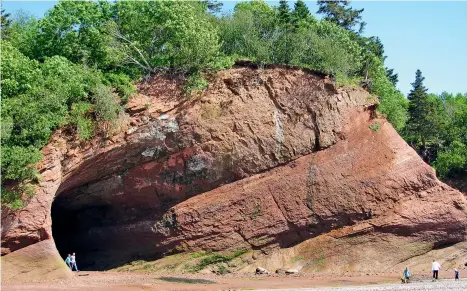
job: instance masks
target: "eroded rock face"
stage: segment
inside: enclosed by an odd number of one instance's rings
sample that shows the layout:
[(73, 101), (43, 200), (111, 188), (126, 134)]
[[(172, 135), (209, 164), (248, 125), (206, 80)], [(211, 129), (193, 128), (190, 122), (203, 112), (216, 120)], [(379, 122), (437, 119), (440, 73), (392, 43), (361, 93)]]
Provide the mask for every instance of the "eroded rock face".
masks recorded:
[[(82, 265), (97, 269), (108, 268), (134, 258), (154, 259), (164, 254), (182, 251), (251, 248), (269, 252), (279, 247), (288, 247), (338, 228), (358, 224), (367, 218), (362, 212), (372, 211), (376, 220), (384, 222), (370, 225), (374, 233), (392, 232), (397, 235), (442, 244), (465, 240), (465, 197), (438, 181), (433, 172), (384, 120), (373, 120), (373, 100), (365, 91), (357, 89), (337, 90), (322, 76), (294, 69), (280, 68), (265, 69), (237, 68), (219, 73), (210, 80), (210, 88), (200, 95), (188, 99), (182, 94), (180, 82), (161, 78), (140, 86), (140, 95), (128, 104), (129, 130), (109, 139), (99, 138), (85, 145), (66, 139), (58, 132), (44, 150), (44, 160), (39, 167), (42, 178), (36, 194), (25, 209), (16, 212), (2, 211), (2, 255), (17, 251), (41, 241), (52, 239), (51, 207), (53, 218), (53, 237), (61, 253), (75, 251), (80, 255)], [(374, 122), (382, 123), (381, 129), (375, 133), (367, 127)], [(400, 212), (401, 204), (413, 209), (415, 216)], [(441, 201), (434, 209), (431, 205), (433, 196)]]
[[(256, 249), (287, 247), (338, 228), (355, 225), (357, 230), (363, 225), (364, 232), (348, 233), (340, 237), (370, 233), (374, 236), (389, 234), (405, 238), (406, 243), (417, 242), (437, 247), (464, 241), (467, 234), (467, 201), (462, 194), (437, 180), (433, 169), (424, 163), (385, 120), (371, 119), (371, 111), (354, 111), (351, 122), (343, 133), (345, 138), (329, 149), (302, 157), (292, 162), (269, 171), (216, 189), (180, 203), (173, 208), (177, 220), (175, 224), (160, 232), (164, 237), (157, 246), (176, 245), (183, 249), (211, 249), (216, 250), (233, 249), (239, 246)], [(382, 252), (379, 259), (383, 261), (390, 256), (398, 258), (399, 262), (417, 254), (421, 249), (411, 253), (401, 252), (402, 256)], [(368, 127), (375, 122), (381, 123), (381, 128), (374, 132)], [(338, 249), (332, 252), (341, 253)]]

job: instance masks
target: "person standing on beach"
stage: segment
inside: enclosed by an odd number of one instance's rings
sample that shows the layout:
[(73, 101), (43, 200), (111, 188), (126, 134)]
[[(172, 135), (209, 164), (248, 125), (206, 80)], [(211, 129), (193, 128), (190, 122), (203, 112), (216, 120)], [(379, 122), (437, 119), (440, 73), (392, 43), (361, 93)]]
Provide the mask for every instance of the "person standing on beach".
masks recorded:
[(72, 272), (73, 270), (73, 266), (78, 273), (79, 271), (77, 267), (76, 260), (76, 256), (74, 252), (70, 258), (71, 268)]
[(456, 267), (454, 270), (455, 272), (455, 281), (458, 281), (459, 279), (459, 271)]
[(71, 269), (71, 256), (69, 253), (67, 257), (65, 260), (65, 262), (70, 269)]
[(407, 283), (411, 282), (410, 281), (410, 272), (408, 268), (409, 267), (406, 267), (403, 273), (404, 278), (404, 282)]
[(434, 280), (438, 280), (438, 274), (441, 267), (441, 266), (438, 262), (437, 263), (434, 259), (432, 263), (433, 280), (434, 282)]

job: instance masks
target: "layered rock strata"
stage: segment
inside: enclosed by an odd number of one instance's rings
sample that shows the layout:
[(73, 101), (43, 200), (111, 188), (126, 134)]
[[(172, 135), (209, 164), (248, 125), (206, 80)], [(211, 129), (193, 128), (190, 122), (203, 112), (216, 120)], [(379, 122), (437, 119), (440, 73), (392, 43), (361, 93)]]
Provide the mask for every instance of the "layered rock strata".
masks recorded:
[(111, 138), (98, 138), (85, 144), (66, 139), (65, 133), (57, 132), (43, 151), (44, 159), (40, 166), (41, 178), (35, 195), (24, 209), (14, 212), (5, 209), (2, 213), (2, 255), (23, 252), (40, 242), (54, 240), (61, 254), (73, 251), (78, 252), (84, 265), (91, 269), (106, 269), (135, 258), (154, 259), (166, 254), (183, 251), (208, 250), (217, 251), (244, 248), (260, 250), (267, 254), (278, 248), (287, 248), (337, 229), (368, 224), (364, 231), (377, 237), (388, 234), (430, 244), (426, 249), (465, 240), (467, 215), (465, 196), (436, 180), (435, 174), (398, 135), (384, 119), (375, 119), (374, 98), (361, 89), (349, 88), (337, 90), (324, 76), (298, 69), (277, 67), (263, 70), (242, 67), (220, 72), (211, 77), (209, 89), (188, 99), (182, 92), (180, 81), (159, 77), (139, 86), (140, 94), (128, 104), (128, 130)]

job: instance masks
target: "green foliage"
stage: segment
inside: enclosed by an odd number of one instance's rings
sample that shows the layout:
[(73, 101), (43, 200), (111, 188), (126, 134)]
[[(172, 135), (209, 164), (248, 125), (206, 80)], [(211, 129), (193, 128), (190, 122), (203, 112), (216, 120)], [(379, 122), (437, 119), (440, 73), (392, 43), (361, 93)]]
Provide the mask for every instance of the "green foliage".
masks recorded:
[(292, 260), (292, 264), (293, 263), (304, 260), (304, 257), (294, 257), (296, 258), (292, 258), (291, 262)]
[(106, 24), (111, 18), (110, 10), (111, 6), (110, 2), (104, 1), (60, 1), (53, 9), (49, 10), (44, 18), (39, 20), (37, 37), (34, 43), (35, 47), (34, 53), (35, 58), (40, 60), (57, 55), (62, 56), (73, 62), (87, 64), (103, 68), (120, 63), (119, 55), (114, 53), (110, 48), (111, 38)]
[(354, 76), (360, 69), (362, 47), (355, 41), (352, 33), (344, 30), (333, 24), (325, 21), (319, 22), (311, 16), (306, 17), (307, 13), (298, 3), (298, 11), (292, 12), (293, 17), (288, 17), (288, 8), (285, 1), (276, 11), (263, 1), (239, 2), (232, 16), (225, 16), (220, 23), (220, 31), (223, 52), (227, 55), (235, 55), (253, 60), (262, 63), (273, 63), (298, 65), (332, 74), (340, 74), (346, 76)]
[(205, 257), (197, 264), (191, 268), (192, 273), (193, 272), (197, 272), (202, 270), (206, 267), (213, 264), (227, 262), (231, 261), (231, 260), (240, 256), (247, 252), (243, 249), (238, 249), (240, 250), (237, 250), (233, 253), (229, 255), (225, 255), (216, 253), (213, 253), (209, 254)]
[[(427, 140), (425, 145), (419, 144), (414, 145), (423, 158), (435, 167), (439, 176), (443, 178), (454, 178), (464, 176), (467, 170), (467, 94), (459, 94), (455, 95), (444, 92), (440, 95), (428, 94), (427, 105), (431, 112), (426, 118), (432, 126), (432, 130)], [(413, 136), (407, 136), (410, 142), (414, 141)]]
[(96, 115), (99, 120), (108, 121), (117, 120), (118, 114), (121, 109), (117, 102), (116, 97), (112, 92), (111, 88), (104, 85), (100, 84), (93, 89), (93, 100), (95, 104), (94, 109)]
[(25, 93), (26, 92), (31, 89), (31, 84), (39, 74), (40, 75), (39, 63), (26, 57), (21, 53), (7, 41), (1, 41), (2, 59), (2, 64), (1, 68), (2, 76), (1, 82), (2, 94), (2, 99), (12, 98)]
[(32, 146), (25, 147), (17, 146), (10, 146), (6, 145), (2, 147), (2, 159), (1, 163), (2, 167), (2, 181), (19, 179), (20, 180), (31, 179), (35, 179), (37, 175), (37, 171), (32, 164), (37, 163), (42, 157), (40, 150)]
[(5, 9), (1, 9), (0, 13), (1, 17), (0, 24), (1, 24), (0, 31), (2, 39), (7, 39), (9, 36), (9, 31), (12, 21), (10, 18), (10, 13), (5, 13)]
[(94, 123), (91, 112), (95, 112), (99, 119), (106, 120), (115, 119), (120, 109), (110, 89), (102, 84), (103, 78), (102, 74), (85, 66), (74, 64), (63, 57), (57, 56), (46, 58), (40, 63), (25, 56), (9, 42), (2, 40), (2, 63), (1, 72), (3, 77), (1, 82), (2, 88), (1, 112), (2, 124), (2, 185), (6, 182), (17, 181), (17, 182), (34, 179), (36, 175), (34, 164), (41, 159), (40, 149), (47, 143), (53, 131), (60, 126), (70, 126), (75, 128), (81, 140), (89, 139), (93, 133)]
[(131, 95), (136, 92), (136, 89), (131, 83), (130, 77), (128, 75), (121, 73), (115, 74), (117, 73), (108, 73), (104, 75), (106, 80), (105, 84), (114, 88), (116, 92), (119, 96), (122, 103), (125, 104), (127, 103)]
[(278, 14), (278, 19), (280, 24), (285, 25), (290, 24), (292, 19), (290, 9), (286, 0), (281, 0), (279, 1)]
[(115, 24), (111, 30), (114, 41), (112, 47), (123, 55), (123, 59), (126, 64), (138, 68), (145, 74), (162, 70), (170, 70), (195, 71), (209, 67), (212, 63), (217, 63), (216, 59), (223, 56), (219, 53), (219, 41), (217, 31), (203, 5), (197, 2), (177, 1), (143, 1), (139, 2), (121, 1), (115, 4), (114, 11)]
[(218, 265), (217, 268), (217, 273), (221, 275), (225, 275), (226, 274), (231, 273), (230, 270), (229, 270), (223, 265)]
[(394, 73), (394, 69), (391, 69), (385, 68), (386, 70), (386, 74), (388, 78), (394, 86), (396, 86), (398, 82), (398, 74), (396, 73)]
[(204, 251), (199, 251), (201, 252), (193, 253), (189, 256), (192, 258), (199, 258), (205, 256), (206, 256), (207, 253)]
[(83, 141), (90, 139), (93, 135), (94, 127), (93, 121), (90, 116), (90, 112), (92, 108), (92, 104), (88, 102), (78, 102), (72, 104), (71, 109), (69, 115), (69, 124), (75, 124), (77, 133), (80, 140)]
[[(302, 42), (306, 44), (309, 41), (312, 45), (311, 50), (308, 54), (304, 54), (300, 61), (308, 65), (310, 68), (331, 74), (340, 75), (347, 77), (355, 77), (360, 69), (361, 57), (361, 49), (357, 42), (353, 41), (349, 33), (328, 22), (321, 22), (316, 25), (316, 32), (310, 30)], [(298, 53), (307, 47), (297, 49)], [(301, 39), (300, 33), (297, 39)]]
[(413, 88), (408, 95), (409, 104), (408, 111), (409, 117), (405, 131), (407, 135), (413, 142), (417, 143), (421, 142), (423, 147), (425, 147), (427, 140), (433, 137), (436, 130), (436, 122), (432, 118), (436, 111), (434, 103), (430, 101), (427, 91), (423, 84), (424, 78), (420, 70), (417, 70), (415, 80), (412, 84)]
[(185, 83), (184, 88), (185, 92), (190, 96), (192, 92), (202, 91), (208, 87), (208, 82), (199, 71), (190, 75)]
[(202, 3), (205, 5), (208, 12), (211, 13), (215, 14), (216, 13), (220, 13), (223, 5), (223, 3), (218, 1), (219, 0), (202, 0)]
[(456, 140), (447, 147), (442, 150), (438, 155), (436, 160), (433, 165), (437, 171), (440, 177), (446, 177), (449, 173), (461, 170), (467, 168), (467, 145), (461, 142)]
[(6, 206), (11, 209), (16, 210), (22, 208), (26, 205), (25, 201), (33, 196), (35, 192), (35, 186), (27, 183), (21, 183), (15, 187), (11, 188), (2, 188), (1, 198), (1, 202), (2, 206)]
[(32, 16), (24, 11), (20, 10), (14, 17), (9, 33), (8, 41), (17, 49), (24, 55), (30, 58), (34, 58), (36, 43), (37, 38), (39, 31), (38, 21)]
[(214, 281), (202, 279), (193, 279), (187, 278), (169, 277), (160, 277), (159, 280), (176, 283), (196, 284), (215, 284), (216, 282)]
[(292, 21), (295, 26), (299, 26), (301, 22), (305, 23), (310, 20), (311, 15), (304, 1), (302, 0), (297, 0), (299, 1), (295, 2), (294, 9), (291, 16), (292, 16)]
[(379, 123), (377, 122), (373, 122), (369, 127), (372, 131), (376, 132), (379, 131), (380, 127), (381, 127)]
[(348, 6), (350, 1), (342, 0), (328, 1), (330, 0), (318, 0), (317, 3), (319, 7), (318, 14), (324, 14), (324, 19), (337, 25), (349, 31), (353, 31), (354, 27), (357, 26), (359, 27), (358, 32), (363, 32), (366, 24), (362, 19), (362, 14), (365, 9), (355, 10)]
[(405, 125), (407, 118), (407, 111), (408, 103), (402, 94), (398, 91), (387, 77), (385, 69), (382, 65), (382, 61), (378, 57), (374, 56), (372, 62), (374, 65), (369, 68), (368, 76), (371, 80), (371, 85), (370, 92), (379, 97), (379, 101), (378, 110), (385, 115), (390, 122), (397, 130), (401, 130)]

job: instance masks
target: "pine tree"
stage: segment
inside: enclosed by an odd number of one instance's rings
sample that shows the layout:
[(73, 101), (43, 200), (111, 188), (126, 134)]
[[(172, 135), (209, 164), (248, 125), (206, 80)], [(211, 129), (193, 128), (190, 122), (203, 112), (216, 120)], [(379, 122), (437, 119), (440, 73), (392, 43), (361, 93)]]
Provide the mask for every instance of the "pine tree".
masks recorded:
[(390, 69), (386, 67), (385, 70), (386, 70), (386, 74), (388, 78), (394, 86), (396, 86), (398, 82), (398, 74), (396, 73), (394, 73), (394, 69)]
[(368, 51), (375, 55), (380, 59), (383, 61), (387, 58), (386, 57), (384, 54), (384, 47), (379, 37), (370, 37), (365, 39), (367, 40), (365, 46)]
[(303, 20), (307, 20), (310, 16), (310, 13), (304, 1), (303, 0), (299, 0), (295, 3), (294, 8), (294, 9), (292, 13), (292, 20), (295, 25), (299, 22)]
[(205, 1), (201, 1), (206, 5), (207, 11), (213, 14), (215, 14), (221, 12), (223, 4), (222, 2), (218, 2), (217, 0), (203, 0)]
[(358, 25), (359, 27), (358, 33), (362, 33), (366, 24), (362, 19), (362, 13), (365, 9), (356, 10), (349, 7), (350, 1), (342, 0), (318, 0), (317, 3), (319, 7), (318, 14), (324, 14), (324, 19), (337, 25), (345, 29), (350, 31), (354, 31), (353, 28)]
[(9, 29), (11, 25), (12, 21), (10, 18), (10, 13), (5, 13), (5, 9), (1, 9), (1, 13), (0, 11), (1, 17), (0, 22), (1, 26), (0, 29), (1, 34), (1, 38), (6, 39), (8, 36)]
[(291, 16), (290, 9), (286, 0), (281, 0), (279, 3), (278, 12), (279, 22), (284, 25), (290, 24), (291, 22)]
[(408, 95), (409, 105), (408, 111), (409, 117), (407, 124), (407, 130), (410, 135), (415, 138), (415, 141), (420, 141), (424, 150), (426, 146), (427, 139), (431, 137), (435, 126), (430, 118), (433, 113), (433, 107), (428, 97), (427, 88), (423, 84), (424, 78), (420, 70), (417, 69), (415, 81), (411, 84), (413, 88)]

